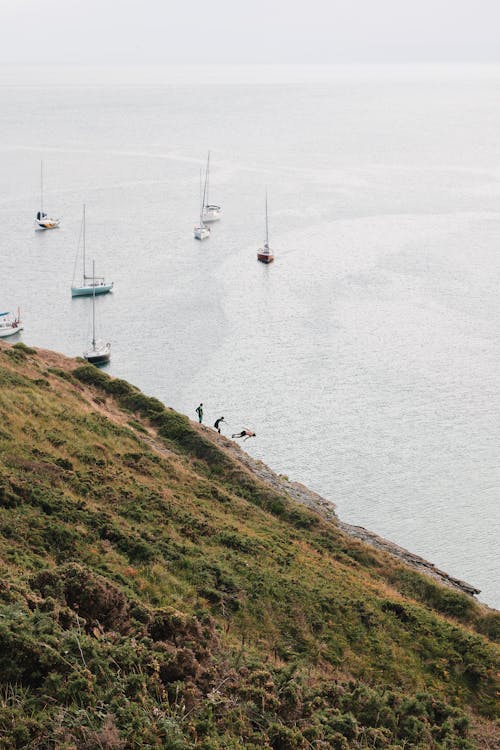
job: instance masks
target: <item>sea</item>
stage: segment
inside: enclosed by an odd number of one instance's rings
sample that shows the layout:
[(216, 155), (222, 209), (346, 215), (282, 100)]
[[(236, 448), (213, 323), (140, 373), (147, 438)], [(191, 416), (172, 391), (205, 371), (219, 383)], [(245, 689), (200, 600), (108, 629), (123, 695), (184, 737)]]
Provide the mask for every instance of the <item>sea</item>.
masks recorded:
[[(71, 299), (70, 285), (82, 273), (79, 241), (83, 203), (86, 207), (86, 257), (115, 289), (95, 302), (99, 335), (113, 344), (109, 374), (124, 378), (194, 419), (196, 405), (203, 401), (207, 425), (224, 415), (226, 435), (250, 427), (257, 436), (243, 444), (246, 450), (292, 480), (301, 481), (334, 503), (341, 518), (382, 535), (481, 589), (480, 601), (500, 608), (499, 562), (500, 404), (500, 66), (479, 65), (334, 66), (0, 67), (0, 310), (22, 309), (24, 343), (79, 356), (90, 338), (91, 299)], [(221, 204), (224, 216), (204, 243), (193, 239), (193, 228), (199, 217), (200, 176), (211, 150), (210, 201)], [(44, 167), (44, 208), (62, 219), (59, 230), (35, 233), (33, 220), (40, 203), (40, 162)], [(277, 259), (268, 267), (257, 262), (256, 253), (265, 236), (265, 190), (268, 194), (270, 243)]]

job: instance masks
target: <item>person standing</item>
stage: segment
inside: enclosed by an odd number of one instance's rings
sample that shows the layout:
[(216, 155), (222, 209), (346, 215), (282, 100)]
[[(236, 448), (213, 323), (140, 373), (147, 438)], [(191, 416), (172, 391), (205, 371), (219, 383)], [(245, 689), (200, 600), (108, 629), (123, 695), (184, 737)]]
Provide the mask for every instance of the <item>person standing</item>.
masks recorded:
[(220, 428), (221, 422), (225, 421), (223, 416), (216, 420), (214, 424), (214, 428), (217, 430), (220, 435), (221, 432), (221, 426)]
[(203, 403), (200, 403), (198, 407), (196, 408), (196, 412), (198, 415), (198, 420), (200, 424), (202, 423), (203, 419)]

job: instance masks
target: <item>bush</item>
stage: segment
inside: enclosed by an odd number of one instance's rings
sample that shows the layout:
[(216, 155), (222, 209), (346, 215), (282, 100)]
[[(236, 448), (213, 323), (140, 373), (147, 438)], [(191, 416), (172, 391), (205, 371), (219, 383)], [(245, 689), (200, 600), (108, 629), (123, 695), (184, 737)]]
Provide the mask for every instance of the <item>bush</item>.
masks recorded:
[(70, 382), (74, 382), (74, 379), (71, 373), (60, 368), (54, 367), (49, 367), (47, 372), (60, 378)]
[(123, 592), (106, 579), (91, 572), (79, 564), (73, 563), (52, 570), (43, 570), (32, 579), (31, 583), (44, 597), (51, 596), (61, 601), (73, 610), (86, 621), (86, 629), (90, 630), (97, 625), (122, 631), (126, 631), (129, 626), (129, 603)]
[(32, 348), (28, 346), (22, 342), (19, 342), (13, 345), (13, 349), (23, 352), (28, 355), (36, 355), (37, 353), (36, 349)]
[(269, 735), (271, 746), (274, 750), (300, 750), (303, 748), (307, 747), (306, 741), (302, 733), (297, 729), (288, 728), (286, 725), (272, 724), (269, 729)]
[(156, 609), (148, 628), (148, 635), (155, 641), (166, 641), (171, 642), (177, 646), (188, 641), (195, 641), (200, 642), (204, 639), (202, 626), (196, 617), (190, 617), (172, 608)]

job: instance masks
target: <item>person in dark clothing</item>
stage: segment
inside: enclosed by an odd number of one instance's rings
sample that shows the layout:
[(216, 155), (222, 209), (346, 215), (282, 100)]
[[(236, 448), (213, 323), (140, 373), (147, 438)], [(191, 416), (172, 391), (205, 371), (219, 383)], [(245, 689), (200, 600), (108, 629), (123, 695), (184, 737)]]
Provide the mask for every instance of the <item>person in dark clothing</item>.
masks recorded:
[(225, 421), (224, 419), (224, 415), (216, 420), (214, 424), (214, 428), (218, 431), (219, 435), (221, 432), (221, 426), (220, 428), (221, 422)]
[(198, 407), (196, 408), (196, 412), (198, 415), (198, 419), (200, 424), (202, 423), (203, 419), (203, 403), (200, 403)]
[(241, 438), (243, 437), (245, 441), (252, 437), (256, 437), (256, 433), (246, 428), (245, 428), (238, 434), (234, 434), (233, 433), (232, 438)]

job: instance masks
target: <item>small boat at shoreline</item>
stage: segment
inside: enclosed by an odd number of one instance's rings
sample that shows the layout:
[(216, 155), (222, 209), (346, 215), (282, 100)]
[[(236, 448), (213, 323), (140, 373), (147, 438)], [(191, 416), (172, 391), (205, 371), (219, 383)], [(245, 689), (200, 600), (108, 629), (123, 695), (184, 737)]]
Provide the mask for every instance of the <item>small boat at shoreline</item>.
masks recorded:
[(40, 190), (41, 194), (40, 201), (40, 209), (37, 213), (35, 219), (35, 230), (38, 231), (53, 229), (58, 228), (60, 223), (60, 219), (53, 218), (44, 212), (43, 205), (43, 161), (41, 162), (40, 179)]
[[(105, 343), (96, 340), (96, 325), (95, 308), (96, 286), (94, 282), (92, 289), (92, 336), (91, 347), (84, 352), (84, 357), (86, 361), (97, 366), (104, 365), (110, 361), (111, 345), (109, 342)], [(95, 263), (93, 260), (93, 279), (95, 279)]]
[(269, 246), (268, 223), (268, 205), (267, 192), (266, 190), (265, 211), (265, 224), (266, 228), (265, 241), (263, 247), (259, 249), (257, 253), (257, 260), (263, 263), (268, 264), (274, 261), (274, 255), (271, 250)]
[(23, 330), (24, 327), (21, 320), (19, 307), (18, 310), (17, 317), (11, 312), (0, 312), (0, 338), (5, 338), (18, 333)]
[[(104, 277), (88, 276), (86, 273), (86, 208), (84, 204), (83, 210), (81, 236), (83, 239), (82, 245), (83, 251), (83, 276), (81, 284), (75, 284), (74, 275), (71, 290), (72, 297), (85, 296), (91, 296), (95, 294), (104, 294), (110, 292), (113, 287), (113, 282), (106, 283)], [(75, 262), (75, 273), (76, 271), (76, 260)], [(78, 258), (78, 250), (77, 252), (77, 260)]]
[(203, 222), (206, 223), (214, 222), (220, 220), (222, 213), (222, 209), (220, 206), (209, 203), (209, 180), (210, 158), (210, 150), (208, 153), (206, 171), (206, 187), (203, 205), (203, 210), (202, 214)]

